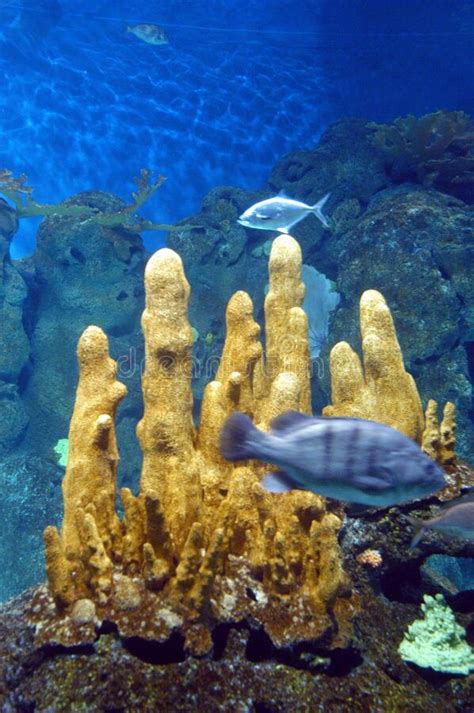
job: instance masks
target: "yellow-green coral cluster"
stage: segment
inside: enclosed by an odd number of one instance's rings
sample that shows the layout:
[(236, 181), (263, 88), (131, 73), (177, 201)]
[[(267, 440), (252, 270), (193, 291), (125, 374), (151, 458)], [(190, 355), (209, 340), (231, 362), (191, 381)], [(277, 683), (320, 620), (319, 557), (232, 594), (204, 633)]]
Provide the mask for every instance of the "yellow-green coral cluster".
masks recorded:
[(341, 521), (326, 510), (324, 499), (308, 492), (295, 491), (281, 496), (268, 493), (258, 483), (264, 467), (259, 464), (235, 465), (224, 461), (219, 451), (219, 434), (224, 421), (235, 409), (247, 413), (264, 429), (272, 418), (290, 408), (310, 413), (310, 378), (306, 315), (300, 307), (305, 290), (301, 279), (301, 250), (294, 239), (286, 235), (274, 240), (269, 267), (269, 291), (265, 300), (266, 351), (264, 355), (250, 297), (244, 292), (235, 293), (226, 309), (227, 335), (216, 378), (205, 388), (199, 429), (195, 428), (192, 417), (191, 366), (193, 334), (186, 314), (190, 289), (179, 256), (169, 249), (159, 250), (149, 261), (145, 274), (146, 306), (142, 321), (146, 351), (146, 364), (143, 376), (144, 416), (136, 428), (143, 452), (143, 467), (139, 495), (121, 490), (125, 518), (119, 521), (114, 508), (116, 467), (118, 458), (114, 428), (115, 409), (127, 390), (116, 379), (116, 363), (109, 358), (106, 335), (96, 327), (87, 328), (78, 345), (80, 378), (71, 426), (69, 460), (63, 486), (65, 514), (61, 533), (51, 526), (45, 530), (46, 556), (49, 591), (41, 590), (33, 607), (37, 622), (53, 598), (58, 612), (38, 627), (37, 640), (69, 643), (90, 639), (97, 623), (106, 618), (115, 622), (123, 634), (163, 639), (179, 626), (189, 650), (199, 654), (211, 648), (210, 631), (217, 622), (249, 619), (261, 624), (277, 645), (322, 636), (336, 644), (347, 640), (354, 604), (342, 566), (337, 537)]

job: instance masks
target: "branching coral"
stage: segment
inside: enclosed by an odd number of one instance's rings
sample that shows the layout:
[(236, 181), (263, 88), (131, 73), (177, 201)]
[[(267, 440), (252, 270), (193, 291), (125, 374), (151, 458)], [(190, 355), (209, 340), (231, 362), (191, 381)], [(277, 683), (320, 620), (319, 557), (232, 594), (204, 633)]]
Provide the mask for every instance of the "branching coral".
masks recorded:
[(373, 143), (387, 155), (389, 169), (394, 178), (404, 180), (413, 177), (425, 185), (433, 185), (447, 192), (452, 193), (466, 199), (471, 193), (474, 170), (474, 156), (472, 152), (474, 144), (474, 129), (469, 116), (461, 111), (439, 111), (417, 118), (412, 115), (396, 119), (392, 125), (368, 124), (374, 130)]
[(146, 367), (143, 375), (144, 415), (137, 429), (144, 456), (140, 495), (122, 489), (124, 517), (120, 522), (113, 507), (117, 458), (114, 430), (114, 412), (126, 389), (115, 380), (116, 366), (108, 355), (106, 337), (98, 327), (89, 327), (78, 342), (80, 378), (70, 432), (70, 454), (63, 486), (65, 515), (61, 533), (51, 526), (44, 531), (49, 588), (41, 588), (31, 606), (31, 619), (37, 623), (37, 642), (76, 643), (93, 639), (96, 625), (104, 619), (115, 622), (122, 635), (164, 640), (178, 627), (189, 651), (201, 655), (212, 647), (211, 633), (216, 623), (247, 620), (263, 627), (278, 647), (299, 640), (313, 639), (340, 646), (350, 635), (350, 622), (356, 602), (343, 571), (337, 537), (341, 522), (317, 495), (300, 491), (275, 496), (259, 486), (262, 464), (229, 464), (219, 454), (219, 432), (226, 418), (236, 408), (249, 414), (264, 429), (273, 417), (290, 408), (310, 412), (309, 357), (306, 316), (301, 307), (304, 289), (301, 279), (301, 250), (292, 237), (285, 235), (275, 239), (270, 258), (270, 287), (265, 303), (266, 353), (264, 357), (249, 295), (238, 291), (227, 307), (227, 336), (216, 378), (205, 389), (200, 424), (196, 432), (192, 419), (191, 360), (193, 337), (187, 314), (189, 288), (179, 256), (168, 248), (158, 251), (149, 261), (145, 274), (146, 306), (142, 322), (146, 348)]
[(0, 192), (8, 198), (14, 204), (18, 218), (26, 218), (36, 216), (68, 216), (81, 218), (84, 223), (93, 222), (106, 227), (125, 227), (132, 232), (140, 232), (146, 230), (161, 230), (172, 231), (177, 228), (171, 225), (154, 223), (139, 217), (135, 214), (165, 181), (165, 177), (159, 174), (154, 180), (150, 170), (144, 168), (134, 180), (137, 190), (132, 193), (133, 201), (116, 212), (100, 212), (82, 205), (70, 204), (42, 204), (35, 201), (32, 196), (33, 187), (26, 185), (27, 177), (24, 173), (15, 178), (9, 169), (0, 169)]
[(428, 454), (443, 464), (452, 463), (454, 459), (455, 437), (455, 406), (449, 402), (445, 405), (444, 418), (441, 428), (436, 420), (436, 402), (430, 401), (428, 405), (425, 424), (421, 401), (414, 379), (406, 372), (391, 313), (382, 295), (373, 289), (363, 293), (360, 302), (360, 324), (362, 340), (363, 368), (359, 357), (346, 342), (340, 342), (333, 347), (330, 357), (332, 404), (325, 407), (322, 412), (328, 416), (348, 416), (366, 418), (390, 425), (420, 443)]

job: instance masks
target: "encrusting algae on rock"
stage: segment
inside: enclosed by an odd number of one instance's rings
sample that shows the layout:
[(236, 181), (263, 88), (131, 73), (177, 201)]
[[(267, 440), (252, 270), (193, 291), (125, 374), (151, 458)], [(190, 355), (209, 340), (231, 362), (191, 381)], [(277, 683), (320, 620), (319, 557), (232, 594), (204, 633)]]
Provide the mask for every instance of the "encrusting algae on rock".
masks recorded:
[(212, 631), (218, 623), (246, 621), (263, 628), (277, 647), (311, 639), (332, 647), (346, 644), (351, 636), (350, 623), (358, 602), (343, 571), (337, 538), (342, 521), (326, 509), (324, 498), (299, 490), (280, 496), (266, 492), (258, 482), (265, 471), (263, 464), (234, 465), (223, 460), (218, 447), (221, 425), (234, 410), (244, 411), (264, 430), (275, 416), (289, 409), (310, 412), (310, 367), (306, 315), (302, 309), (301, 250), (294, 239), (285, 234), (274, 241), (269, 266), (270, 287), (265, 303), (266, 359), (263, 351), (250, 297), (242, 291), (232, 296), (227, 309), (227, 336), (216, 378), (205, 389), (199, 429), (193, 425), (191, 379), (193, 334), (186, 314), (190, 289), (179, 256), (168, 248), (158, 251), (149, 261), (145, 273), (146, 305), (142, 321), (147, 359), (143, 376), (144, 416), (136, 428), (144, 456), (139, 496), (122, 489), (123, 521), (114, 510), (117, 451), (114, 427), (115, 410), (127, 391), (116, 379), (116, 364), (108, 355), (107, 337), (98, 327), (88, 327), (78, 345), (80, 376), (70, 433), (70, 454), (63, 485), (65, 519), (60, 533), (52, 526), (44, 532), (49, 587), (41, 587), (32, 601), (31, 619), (36, 625), (36, 643), (78, 644), (94, 640), (103, 620), (114, 622), (121, 636), (166, 641), (175, 629), (183, 635), (187, 651), (200, 656), (212, 648)]
[[(289, 235), (281, 235), (273, 243), (269, 265), (269, 289), (265, 302), (265, 354), (249, 295), (238, 291), (229, 301), (226, 316), (227, 334), (216, 376), (205, 388), (198, 429), (193, 423), (191, 386), (193, 335), (188, 318), (189, 287), (179, 255), (169, 249), (158, 250), (148, 262), (145, 275), (146, 304), (142, 322), (147, 356), (143, 376), (144, 415), (136, 430), (143, 452), (143, 469), (138, 497), (125, 487), (120, 493), (125, 517), (120, 521), (114, 508), (118, 454), (114, 426), (115, 410), (127, 391), (116, 379), (117, 365), (109, 356), (106, 335), (97, 327), (87, 328), (78, 345), (80, 377), (70, 431), (70, 454), (63, 485), (65, 517), (60, 534), (53, 526), (45, 529), (47, 584), (35, 592), (30, 611), (38, 644), (74, 645), (94, 641), (103, 622), (113, 622), (121, 636), (164, 642), (177, 630), (189, 654), (204, 655), (213, 648), (212, 632), (218, 624), (244, 622), (254, 628), (262, 628), (277, 648), (309, 640), (328, 648), (348, 645), (351, 637), (351, 621), (359, 602), (344, 571), (338, 537), (342, 521), (326, 508), (324, 497), (298, 490), (278, 495), (266, 491), (259, 483), (267, 468), (254, 461), (233, 464), (223, 458), (218, 445), (222, 426), (233, 411), (245, 412), (264, 431), (277, 415), (289, 410), (311, 413), (308, 323), (301, 305), (304, 295), (299, 244)], [(326, 414), (360, 416), (388, 423), (421, 442), (424, 425), (419, 397), (412, 377), (406, 373), (389, 311), (380, 293), (369, 291), (363, 295), (361, 315), (365, 364), (365, 378), (359, 360), (347, 344), (336, 345), (331, 356), (334, 405), (326, 408)]]

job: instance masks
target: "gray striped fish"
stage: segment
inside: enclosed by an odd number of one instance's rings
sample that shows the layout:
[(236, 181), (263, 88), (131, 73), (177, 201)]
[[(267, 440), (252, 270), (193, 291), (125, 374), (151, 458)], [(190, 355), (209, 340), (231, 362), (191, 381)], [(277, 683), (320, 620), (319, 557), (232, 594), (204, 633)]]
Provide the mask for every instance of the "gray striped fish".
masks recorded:
[(272, 492), (282, 492), (293, 489), (308, 490), (330, 498), (369, 506), (386, 507), (426, 497), (446, 486), (443, 470), (423, 452), (415, 442), (391, 427), (368, 420), (353, 418), (312, 417), (289, 410), (271, 423), (271, 433), (266, 433), (256, 428), (248, 416), (237, 412), (229, 417), (221, 431), (220, 444), (222, 455), (230, 461), (255, 459), (277, 466), (280, 470), (265, 476), (261, 484)]

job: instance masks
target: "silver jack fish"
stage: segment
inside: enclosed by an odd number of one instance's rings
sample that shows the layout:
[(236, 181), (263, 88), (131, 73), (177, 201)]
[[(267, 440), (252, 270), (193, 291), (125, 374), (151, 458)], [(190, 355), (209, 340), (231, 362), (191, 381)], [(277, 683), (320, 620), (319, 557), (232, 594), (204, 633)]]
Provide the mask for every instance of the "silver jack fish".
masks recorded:
[(290, 411), (271, 422), (272, 433), (268, 434), (256, 428), (249, 417), (241, 413), (234, 413), (226, 422), (221, 433), (221, 453), (230, 461), (256, 459), (278, 466), (282, 472), (269, 474), (262, 481), (262, 485), (273, 492), (282, 492), (293, 489), (309, 490), (334, 499), (371, 506), (386, 507), (428, 496), (445, 485), (444, 474), (440, 467), (425, 454), (415, 442), (391, 427), (368, 420), (352, 418), (313, 417)]
[(165, 32), (159, 25), (142, 23), (131, 26), (127, 26), (126, 31), (131, 33), (141, 40), (152, 45), (163, 45), (169, 42)]
[(424, 520), (408, 517), (409, 520), (415, 528), (415, 534), (411, 542), (410, 547), (415, 547), (420, 541), (425, 533), (429, 529), (442, 532), (447, 535), (470, 541), (474, 541), (474, 493), (467, 495), (460, 498), (446, 506), (440, 509), (436, 515), (430, 519)]
[(323, 213), (322, 209), (331, 194), (328, 193), (314, 205), (310, 206), (302, 202), (288, 198), (282, 195), (256, 203), (245, 211), (239, 218), (237, 222), (246, 227), (256, 229), (276, 231), (287, 234), (290, 228), (311, 213), (315, 214), (321, 222), (326, 228), (330, 227), (329, 221)]

